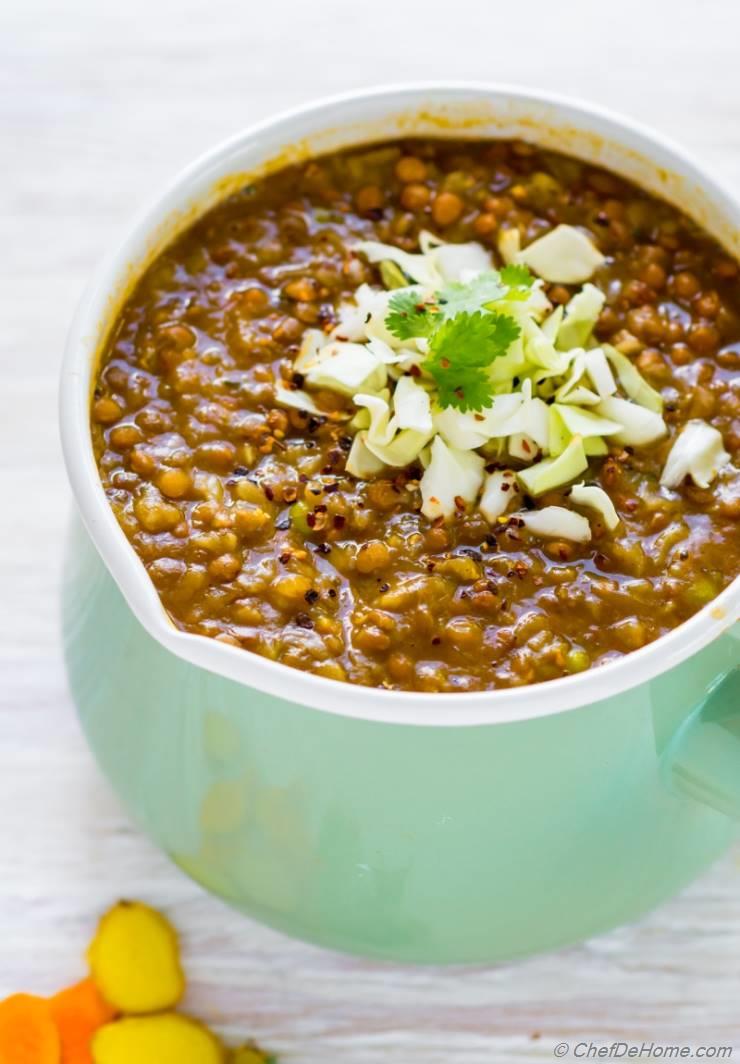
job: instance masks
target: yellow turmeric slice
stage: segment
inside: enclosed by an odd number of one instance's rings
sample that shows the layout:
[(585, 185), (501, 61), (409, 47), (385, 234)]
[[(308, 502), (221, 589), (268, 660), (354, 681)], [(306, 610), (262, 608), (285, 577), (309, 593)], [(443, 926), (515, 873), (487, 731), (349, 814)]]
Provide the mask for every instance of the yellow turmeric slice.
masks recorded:
[(60, 1064), (60, 1039), (46, 1000), (27, 994), (16, 994), (0, 1002), (0, 1064)]
[(180, 962), (176, 932), (162, 915), (142, 903), (121, 901), (101, 919), (94, 939), (88, 951), (88, 958), (92, 977), (104, 999), (117, 1010), (125, 1014), (144, 1014), (163, 1011), (176, 1005), (184, 993), (185, 981)]
[(255, 1044), (247, 1044), (230, 1051), (229, 1064), (275, 1064), (275, 1058), (259, 1049)]
[(125, 1018), (100, 1028), (93, 1038), (92, 1051), (94, 1064), (225, 1064), (225, 1052), (220, 1042), (208, 1029), (188, 1017), (174, 1013), (165, 1013), (158, 1015)]
[(61, 1064), (94, 1064), (90, 1047), (92, 1037), (97, 1029), (114, 1018), (117, 1012), (102, 997), (93, 980), (88, 978), (56, 994), (48, 1003), (51, 1015), (56, 1025), (61, 1044)]

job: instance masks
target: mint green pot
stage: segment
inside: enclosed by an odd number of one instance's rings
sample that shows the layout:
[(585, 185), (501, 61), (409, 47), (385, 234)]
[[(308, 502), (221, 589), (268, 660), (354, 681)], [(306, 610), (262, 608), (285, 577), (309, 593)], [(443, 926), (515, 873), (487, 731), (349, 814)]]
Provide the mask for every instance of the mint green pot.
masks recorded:
[(740, 208), (676, 149), (633, 125), (571, 103), (509, 89), (460, 85), (390, 89), (334, 100), (295, 112), (246, 133), (196, 163), (134, 227), (126, 242), (96, 275), (72, 329), (63, 372), (61, 418), (65, 457), (80, 513), (69, 538), (63, 600), (65, 649), (71, 687), (88, 740), (103, 770), (137, 822), (187, 874), (243, 912), (291, 935), (341, 950), (405, 962), (494, 962), (566, 945), (639, 916), (688, 882), (717, 857), (738, 831), (740, 812), (740, 700), (737, 581), (700, 614), (653, 645), (595, 671), (531, 688), (463, 695), (421, 695), (357, 688), (293, 671), (230, 646), (177, 631), (169, 622), (141, 565), (112, 517), (97, 477), (88, 430), (90, 380), (101, 340), (135, 270), (199, 209), (222, 195), (228, 174), (259, 171), (300, 137), (307, 153), (414, 129), (423, 135), (462, 128), (476, 135), (538, 135), (537, 139), (603, 162), (690, 207), (711, 230), (737, 233)]

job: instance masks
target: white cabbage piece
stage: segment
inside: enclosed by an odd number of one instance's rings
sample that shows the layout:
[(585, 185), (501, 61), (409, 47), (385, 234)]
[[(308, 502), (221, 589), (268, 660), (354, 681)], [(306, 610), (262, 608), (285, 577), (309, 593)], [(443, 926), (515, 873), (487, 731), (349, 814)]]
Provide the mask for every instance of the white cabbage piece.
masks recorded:
[(437, 271), (446, 282), (467, 282), (482, 272), (492, 268), (491, 256), (478, 242), (456, 244), (444, 243), (429, 251), (428, 255)]
[(575, 542), (586, 543), (591, 540), (591, 531), (589, 522), (586, 518), (569, 509), (558, 506), (548, 506), (539, 510), (527, 511), (520, 511), (514, 515), (532, 532), (540, 536), (565, 539)]
[(557, 305), (541, 324), (541, 330), (549, 341), (554, 344), (564, 316), (564, 309), (562, 305)]
[(605, 261), (604, 257), (591, 240), (581, 230), (569, 225), (561, 224), (548, 233), (534, 241), (516, 255), (516, 261), (524, 263), (536, 274), (548, 282), (569, 284), (582, 283), (589, 280), (598, 267)]
[(376, 337), (369, 339), (366, 345), (373, 355), (381, 362), (388, 366), (400, 365), (411, 357), (416, 358), (420, 357), (418, 353), (405, 348), (395, 350), (383, 340)]
[(514, 415), (524, 401), (521, 393), (510, 393), (494, 397), (490, 406), (479, 412), (468, 411), (464, 413), (452, 407), (433, 410), (433, 420), (435, 429), (444, 436), (446, 441), (453, 447), (463, 450), (479, 448), (490, 439), (504, 437), (517, 430), (508, 428)]
[(573, 390), (563, 397), (559, 399), (559, 402), (566, 405), (575, 405), (585, 407), (594, 406), (600, 402), (600, 397), (597, 393), (582, 385), (577, 385)]
[(394, 420), (400, 429), (413, 429), (430, 437), (434, 431), (429, 394), (413, 377), (408, 375), (400, 378), (397, 383), (393, 394)]
[(651, 444), (666, 435), (667, 428), (661, 415), (635, 402), (615, 396), (610, 396), (600, 402), (594, 409), (596, 413), (621, 425), (620, 431), (612, 436), (613, 441), (621, 445), (642, 447)]
[(616, 392), (616, 383), (605, 354), (602, 348), (598, 347), (584, 352), (583, 359), (584, 370), (590, 378), (600, 398), (606, 398)]
[(719, 473), (730, 461), (730, 456), (724, 447), (722, 434), (717, 429), (700, 419), (693, 419), (687, 423), (675, 440), (668, 455), (660, 480), (661, 485), (671, 488), (677, 488), (686, 476), (690, 476), (697, 487), (707, 489)]
[(474, 502), (484, 480), (484, 459), (473, 451), (464, 451), (447, 445), (439, 434), (432, 441), (430, 461), (420, 482), (420, 489), (422, 497), (422, 513), (431, 520), (441, 516), (449, 519), (457, 509), (455, 499), (459, 498), (468, 503)]
[(612, 435), (621, 431), (621, 423), (604, 417), (589, 410), (581, 409), (577, 406), (564, 404), (554, 404), (563, 423), (571, 435), (579, 435), (583, 437)]
[(278, 383), (275, 388), (275, 399), (279, 404), (319, 416), (326, 416), (324, 411), (319, 408), (312, 397), (306, 392), (300, 389), (289, 389)]
[(621, 386), (627, 396), (642, 406), (659, 414), (662, 412), (663, 406), (662, 396), (646, 382), (630, 359), (611, 345), (604, 345), (604, 353), (614, 368)]
[(418, 458), (430, 439), (430, 433), (422, 433), (412, 429), (405, 429), (397, 432), (388, 443), (381, 443), (374, 441), (369, 431), (366, 440), (367, 447), (380, 461), (387, 465), (400, 468), (407, 466)]
[(552, 404), (548, 409), (548, 446), (547, 450), (552, 457), (556, 457), (564, 451), (571, 439), (571, 435), (561, 418), (558, 411), (559, 404)]
[(388, 399), (384, 396), (370, 395), (359, 393), (354, 396), (355, 405), (368, 410), (370, 414), (370, 424), (365, 434), (364, 443), (367, 449), (383, 464), (396, 467), (406, 466), (415, 460), (432, 435), (431, 418), (427, 429), (420, 431), (410, 428), (400, 428), (397, 416), (391, 417)]
[(368, 448), (366, 444), (366, 432), (357, 432), (347, 458), (345, 466), (347, 473), (361, 480), (367, 480), (381, 472), (385, 464), (377, 458)]
[(581, 290), (573, 295), (564, 308), (564, 317), (558, 329), (556, 345), (564, 351), (574, 347), (584, 347), (590, 338), (605, 302), (605, 294), (593, 284), (585, 284)]
[(583, 482), (573, 486), (570, 492), (570, 498), (574, 503), (597, 511), (608, 529), (612, 532), (619, 524), (619, 517), (611, 499), (604, 489), (595, 485), (587, 485)]
[(416, 254), (406, 252), (396, 246), (373, 241), (365, 241), (357, 244), (354, 249), (362, 254), (372, 263), (377, 263), (387, 259), (396, 263), (411, 280), (432, 288), (438, 287), (442, 279), (436, 267), (430, 254)]
[(440, 237), (428, 230), (424, 229), (419, 232), (418, 242), (422, 253), (426, 255), (435, 249), (441, 246), (445, 243)]
[(524, 433), (514, 433), (508, 437), (508, 451), (511, 456), (520, 460), (530, 462), (539, 454), (539, 447), (533, 438)]
[(385, 365), (363, 344), (339, 341), (333, 341), (319, 352), (319, 358), (305, 373), (305, 382), (309, 387), (330, 389), (342, 394), (351, 396), (359, 391), (366, 390), (372, 392), (377, 391), (384, 387), (387, 375)]
[(571, 352), (559, 351), (538, 325), (528, 315), (520, 324), (522, 332), (522, 340), (525, 356), (528, 362), (548, 371), (548, 375), (559, 376), (566, 372), (574, 356)]
[(518, 228), (506, 228), (500, 231), (497, 241), (497, 246), (499, 253), (505, 264), (510, 264), (516, 262), (520, 252), (521, 246), (521, 237)]
[(294, 359), (293, 367), (296, 372), (304, 374), (321, 360), (323, 352), (328, 345), (328, 337), (319, 329), (308, 329), (304, 332), (298, 355)]
[(547, 458), (528, 468), (519, 471), (517, 475), (520, 484), (529, 495), (538, 496), (568, 483), (583, 473), (588, 466), (588, 462), (581, 437), (574, 436), (560, 455), (554, 458)]
[(520, 495), (515, 473), (511, 470), (496, 470), (486, 476), (480, 501), (479, 508), (485, 517), (490, 523), (494, 523), (514, 502), (518, 502)]
[(600, 437), (589, 437), (584, 440), (584, 450), (587, 456), (603, 456), (608, 454), (609, 450), (607, 445), (604, 439)]
[(367, 429), (367, 438), (372, 444), (383, 445), (388, 444), (394, 436), (396, 425), (391, 423), (391, 413), (387, 394), (382, 396), (362, 393), (357, 393), (353, 398), (355, 405), (368, 411), (370, 419)]

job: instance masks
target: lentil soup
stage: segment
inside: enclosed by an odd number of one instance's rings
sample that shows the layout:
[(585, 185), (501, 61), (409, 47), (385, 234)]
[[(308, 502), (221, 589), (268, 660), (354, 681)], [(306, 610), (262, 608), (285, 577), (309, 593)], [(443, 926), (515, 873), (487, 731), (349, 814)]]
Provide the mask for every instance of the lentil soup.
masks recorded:
[[(277, 172), (229, 197), (176, 239), (146, 270), (111, 331), (99, 366), (91, 413), (94, 452), (109, 502), (176, 626), (329, 678), (400, 690), (475, 691), (540, 682), (596, 666), (645, 645), (680, 624), (717, 595), (740, 571), (738, 456), (740, 445), (740, 292), (737, 264), (690, 218), (613, 174), (522, 142), (408, 140), (330, 155)], [(483, 422), (487, 405), (508, 398), (493, 379), (532, 322), (516, 316), (516, 302), (537, 292), (539, 329), (555, 340), (585, 300), (598, 298), (593, 328), (551, 351), (562, 360), (562, 379), (544, 365), (514, 374), (506, 388), (529, 388), (517, 400), (549, 417), (549, 445), (531, 428), (466, 443), (449, 414)], [(416, 352), (390, 350), (379, 380), (348, 389), (305, 355), (324, 340), (378, 354), (365, 313), (350, 327), (352, 307), (395, 289), (396, 331)], [(461, 268), (441, 295), (421, 288), (420, 240), (430, 256), (459, 244), (478, 269)], [(491, 358), (452, 362), (436, 338), (460, 324), (478, 329)], [(435, 436), (398, 417), (401, 387), (431, 394)], [(609, 414), (641, 404), (663, 427), (636, 443)], [(574, 258), (568, 269), (543, 265), (544, 237), (560, 232)], [(493, 334), (504, 318), (490, 291), (472, 304), (486, 277), (512, 312), (510, 335)], [(594, 352), (606, 352), (590, 388), (579, 378)], [(454, 473), (442, 491), (430, 486), (441, 458)], [(593, 390), (605, 372), (628, 399)], [(554, 407), (564, 420), (562, 446), (552, 445)], [(567, 404), (576, 389), (583, 398), (575, 428)], [(706, 458), (677, 453), (690, 435)], [(462, 311), (439, 328), (455, 296)], [(391, 447), (415, 443), (407, 463)], [(382, 419), (395, 402), (396, 435)], [(580, 464), (553, 474), (576, 449)]]

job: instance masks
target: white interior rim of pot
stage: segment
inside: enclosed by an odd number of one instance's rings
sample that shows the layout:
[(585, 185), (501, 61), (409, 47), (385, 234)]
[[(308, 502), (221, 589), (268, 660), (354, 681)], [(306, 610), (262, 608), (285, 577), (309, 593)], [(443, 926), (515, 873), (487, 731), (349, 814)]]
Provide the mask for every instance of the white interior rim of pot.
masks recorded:
[[(96, 367), (102, 332), (111, 324), (114, 295), (132, 276), (132, 264), (146, 262), (143, 252), (164, 222), (179, 211), (190, 224), (193, 196), (202, 197), (204, 189), (229, 172), (229, 164), (242, 153), (260, 161), (276, 156), (276, 145), (289, 146), (301, 138), (302, 132), (332, 127), (340, 117), (355, 124), (356, 136), (348, 135), (344, 147), (380, 138), (361, 134), (373, 112), (377, 127), (388, 117), (422, 108), (425, 101), (439, 107), (506, 109), (512, 103), (520, 110), (551, 109), (553, 123), (568, 121), (575, 128), (660, 161), (661, 167), (672, 166), (740, 229), (740, 205), (678, 147), (630, 119), (556, 95), (502, 85), (458, 82), (389, 86), (337, 96), (285, 112), (244, 131), (206, 153), (186, 169), (129, 227), (125, 241), (96, 269), (82, 299), (70, 331), (62, 371), (60, 410), (62, 444), (69, 477), (85, 527), (132, 611), (149, 634), (170, 652), (198, 667), (286, 701), (353, 718), (409, 725), (451, 726), (505, 723), (558, 713), (625, 692), (671, 669), (731, 628), (740, 613), (740, 578), (690, 619), (646, 647), (582, 673), (533, 685), (479, 692), (437, 693), (394, 691), (351, 684), (304, 672), (210, 638), (181, 631), (172, 624), (144, 567), (119, 526), (105, 496), (93, 454), (89, 422), (90, 379)], [(448, 128), (443, 135), (476, 137), (475, 130)], [(403, 132), (388, 131), (387, 138), (414, 135), (415, 129), (406, 126)]]

